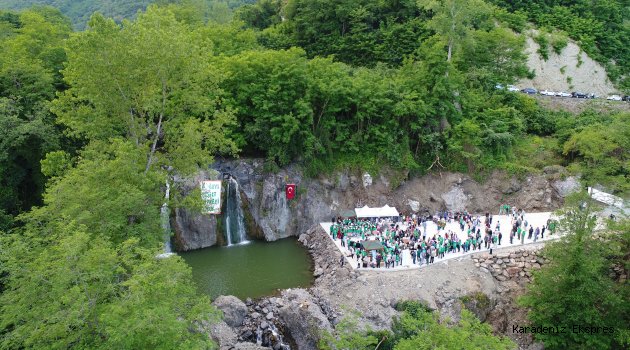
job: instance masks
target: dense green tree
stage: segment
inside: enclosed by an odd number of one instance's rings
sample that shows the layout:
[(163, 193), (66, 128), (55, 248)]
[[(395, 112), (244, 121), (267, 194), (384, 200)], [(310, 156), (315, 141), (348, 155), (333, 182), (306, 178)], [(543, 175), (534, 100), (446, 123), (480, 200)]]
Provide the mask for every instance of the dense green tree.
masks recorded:
[(497, 82), (505, 84), (514, 83), (519, 79), (525, 77), (528, 73), (526, 62), (527, 57), (523, 51), (525, 41), (524, 37), (516, 35), (506, 28), (497, 27), (488, 31), (480, 30), (474, 31), (462, 45), (462, 52), (456, 59), (458, 68), (466, 73), (468, 84), (479, 86), (488, 90), (493, 89)]
[(491, 350), (502, 350), (515, 349), (516, 345), (512, 341), (507, 338), (501, 337), (495, 337), (492, 333), (492, 328), (486, 324), (482, 324), (470, 311), (463, 309), (461, 315), (461, 320), (451, 328), (439, 322), (439, 317), (436, 313), (424, 312), (419, 313), (412, 317), (408, 312), (402, 316), (399, 327), (409, 336), (398, 341), (394, 348), (396, 350), (461, 349), (466, 350), (486, 349)]
[(84, 28), (91, 15), (95, 12), (103, 13), (119, 21), (125, 18), (130, 18), (134, 16), (138, 10), (145, 9), (153, 0), (125, 1), (127, 0), (37, 0), (0, 0), (0, 8), (12, 9), (17, 10), (37, 6), (47, 5), (56, 7), (67, 16), (72, 19), (73, 24), (80, 29)]
[(630, 113), (621, 113), (610, 117), (600, 122), (594, 123), (581, 130), (576, 130), (563, 145), (563, 154), (574, 160), (578, 160), (579, 171), (584, 174), (584, 180), (590, 183), (599, 183), (607, 186), (615, 192), (625, 193), (629, 191), (630, 166), (628, 149), (630, 149)]
[(39, 162), (47, 152), (61, 147), (64, 142), (48, 110), (50, 100), (54, 98), (55, 91), (65, 88), (59, 71), (65, 59), (63, 43), (70, 33), (70, 23), (57, 11), (50, 8), (37, 8), (17, 14), (6, 13), (0, 17), (0, 23), (5, 24), (6, 32), (0, 39), (0, 49), (3, 53), (0, 57), (0, 210), (13, 215), (29, 209), (33, 205), (41, 203), (41, 193), (43, 192), (45, 179), (40, 170)]
[[(196, 295), (190, 269), (179, 258), (155, 259), (152, 251), (140, 247), (136, 238), (115, 247), (105, 239), (88, 234), (81, 225), (71, 224), (59, 228), (59, 240), (43, 250), (30, 246), (17, 236), (4, 237), (1, 242), (2, 246), (0, 260), (12, 268), (5, 291), (0, 296), (0, 326), (3, 330), (1, 348), (50, 349), (83, 348), (153, 348), (157, 349), (188, 348), (209, 348), (210, 342), (205, 334), (195, 332), (202, 321), (209, 321), (216, 317), (207, 298)], [(7, 245), (12, 239), (20, 240)]]
[(433, 29), (437, 34), (445, 38), (446, 42), (446, 61), (450, 62), (454, 53), (458, 48), (471, 30), (485, 26), (488, 27), (491, 14), (491, 8), (482, 0), (467, 1), (463, 0), (419, 0), (417, 5), (431, 12), (432, 16), (428, 23), (429, 28)]
[(320, 349), (339, 349), (364, 350), (376, 348), (398, 350), (435, 349), (456, 350), (454, 349), (475, 350), (479, 349), (498, 350), (516, 349), (516, 345), (508, 338), (493, 336), (491, 326), (482, 323), (468, 310), (462, 310), (461, 319), (457, 322), (450, 324), (442, 320), (437, 312), (431, 311), (416, 301), (406, 301), (398, 305), (402, 315), (393, 320), (392, 331), (376, 332), (360, 329), (356, 321), (356, 315), (351, 314), (343, 318), (337, 327), (335, 334), (323, 333)]
[(236, 111), (239, 122), (238, 131), (240, 138), (249, 144), (265, 152), (270, 159), (276, 160), (283, 165), (300, 156), (310, 157), (317, 151), (313, 149), (314, 138), (309, 127), (312, 123), (312, 113), (307, 96), (307, 60), (302, 50), (292, 49), (287, 51), (254, 51), (231, 57), (221, 58), (218, 63), (222, 70), (228, 72), (228, 76), (222, 85), (230, 92), (228, 102)]
[[(209, 66), (207, 46), (202, 46), (203, 35), (194, 35), (185, 24), (177, 21), (174, 14), (167, 9), (150, 6), (146, 13), (140, 15), (135, 22), (126, 22), (121, 26), (96, 14), (90, 22), (90, 30), (75, 35), (69, 42), (69, 61), (64, 73), (65, 79), (72, 86), (55, 102), (54, 109), (60, 122), (67, 125), (73, 135), (91, 140), (105, 140), (111, 137), (125, 137), (139, 147), (146, 147), (145, 174), (159, 161), (160, 150), (177, 149), (176, 144), (187, 140), (172, 137), (165, 139), (165, 135), (176, 135), (180, 127), (193, 125), (187, 120), (192, 118), (208, 127), (188, 129), (198, 132), (213, 131), (200, 138), (209, 142), (202, 142), (199, 146), (211, 152), (218, 148), (229, 153), (235, 150), (233, 143), (224, 137), (223, 126), (232, 123), (232, 114), (227, 110), (223, 110), (217, 102), (219, 93), (217, 83), (221, 78), (220, 73)], [(158, 147), (166, 140), (175, 143), (162, 148)], [(191, 158), (187, 158), (192, 164), (201, 161)], [(206, 40), (205, 45), (212, 44), (212, 40)]]
[[(609, 257), (623, 253), (614, 249), (609, 240), (598, 237), (594, 233), (596, 218), (593, 214), (592, 203), (584, 192), (569, 201), (567, 209), (562, 212), (561, 229), (565, 234), (560, 240), (546, 245), (544, 251), (545, 257), (551, 261), (540, 270), (535, 272), (527, 293), (519, 302), (530, 308), (528, 315), (533, 324), (544, 326), (567, 326), (567, 332), (563, 334), (548, 334), (538, 333), (534, 336), (545, 344), (545, 348), (554, 349), (608, 349), (620, 347), (622, 342), (628, 342), (619, 337), (624, 331), (627, 336), (627, 324), (622, 317), (628, 314), (628, 304), (622, 300), (622, 295), (627, 295), (628, 284), (617, 285), (609, 276), (610, 262)], [(600, 332), (592, 333), (576, 332), (570, 329), (574, 326), (583, 326), (610, 327), (616, 330), (616, 335)]]
[(261, 42), (271, 48), (287, 48), (291, 46), (301, 46), (309, 57), (334, 55), (336, 60), (357, 66), (374, 66), (378, 61), (390, 65), (399, 65), (407, 55), (411, 54), (428, 33), (424, 26), (424, 16), (412, 0), (389, 2), (379, 2), (368, 0), (355, 0), (342, 2), (327, 0), (306, 1), (302, 0), (292, 0), (286, 3), (273, 0), (266, 0), (241, 8), (236, 15), (252, 28), (267, 29), (263, 34)]
[(162, 185), (175, 173), (186, 175), (207, 166), (215, 152), (233, 153), (235, 149), (223, 128), (234, 120), (231, 112), (219, 106), (218, 73), (209, 66), (214, 39), (195, 30), (191, 23), (177, 20), (174, 12), (166, 8), (149, 7), (136, 21), (118, 25), (96, 14), (86, 32), (74, 34), (67, 45), (68, 59), (63, 79), (71, 86), (54, 102), (53, 110), (72, 136), (83, 139), (87, 144), (76, 156), (62, 151), (49, 152), (42, 163), (42, 169), (50, 177), (43, 205), (19, 216), (21, 226), (2, 236), (0, 283), (3, 287), (0, 322), (4, 348), (207, 348), (212, 345), (207, 336), (198, 330), (213, 312), (207, 298), (197, 296), (188, 268), (180, 258), (155, 259), (162, 244), (159, 210), (163, 202)]
[[(53, 177), (44, 196), (45, 206), (36, 209), (22, 217), (33, 230), (37, 229), (44, 233), (46, 229), (57, 224), (72, 221), (85, 226), (90, 233), (116, 243), (132, 238), (137, 238), (146, 246), (155, 246), (161, 239), (159, 221), (159, 209), (162, 199), (160, 188), (165, 179), (163, 175), (152, 171), (145, 174), (146, 158), (146, 150), (138, 148), (130, 142), (118, 139), (111, 139), (103, 142), (96, 140), (80, 153), (80, 162), (74, 167), (66, 171), (59, 177)], [(56, 239), (54, 235), (46, 239)]]

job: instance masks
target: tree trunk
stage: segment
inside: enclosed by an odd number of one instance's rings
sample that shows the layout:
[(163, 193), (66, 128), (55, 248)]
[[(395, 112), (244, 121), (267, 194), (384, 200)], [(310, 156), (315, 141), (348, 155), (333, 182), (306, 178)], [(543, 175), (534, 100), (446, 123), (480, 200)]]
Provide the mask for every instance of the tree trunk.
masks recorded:
[(153, 155), (154, 155), (157, 143), (161, 130), (161, 126), (163, 118), (163, 114), (161, 113), (159, 117), (159, 121), (158, 121), (156, 134), (153, 141), (151, 149), (146, 166), (144, 173), (145, 175), (147, 174), (152, 162)]
[(166, 83), (162, 79), (162, 104), (156, 132), (148, 159), (146, 167), (144, 173), (146, 175), (151, 165), (153, 157), (159, 137), (160, 137), (161, 129), (163, 118), (165, 112), (166, 92)]

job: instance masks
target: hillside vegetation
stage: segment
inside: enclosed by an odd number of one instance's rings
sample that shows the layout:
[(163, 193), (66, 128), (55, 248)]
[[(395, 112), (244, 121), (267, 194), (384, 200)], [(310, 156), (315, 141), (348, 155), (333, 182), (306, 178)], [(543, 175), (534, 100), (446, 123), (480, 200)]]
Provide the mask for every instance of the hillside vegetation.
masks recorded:
[[(397, 1), (264, 0), (235, 10), (236, 20), (224, 22), (198, 11), (197, 3), (150, 5), (134, 19), (120, 22), (99, 14), (92, 15), (85, 31), (73, 31), (70, 21), (57, 9), (39, 6), (19, 12), (0, 11), (0, 162), (0, 347), (9, 349), (86, 348), (186, 348), (207, 348), (213, 345), (202, 329), (216, 314), (206, 298), (197, 296), (188, 266), (179, 258), (157, 259), (167, 235), (160, 226), (160, 210), (169, 187), (171, 206), (198, 206), (199, 196), (182, 197), (181, 179), (208, 167), (216, 157), (264, 156), (269, 172), (292, 163), (305, 168), (312, 177), (344, 166), (376, 171), (384, 164), (409, 171), (412, 176), (442, 170), (464, 171), (480, 177), (499, 168), (517, 175), (541, 171), (545, 166), (560, 164), (581, 175), (584, 184), (602, 184), (618, 194), (630, 191), (630, 112), (603, 113), (587, 110), (578, 115), (547, 110), (527, 95), (495, 89), (496, 82), (513, 83), (529, 74), (523, 49), (526, 40), (514, 32), (520, 18), (481, 0)], [(454, 334), (471, 334), (466, 324)]]
[(546, 44), (549, 48), (558, 49), (566, 45), (566, 40), (561, 37), (567, 36), (577, 41), (584, 52), (604, 65), (612, 81), (617, 83), (623, 92), (630, 93), (630, 46), (627, 41), (630, 36), (630, 4), (625, 0), (579, 0), (575, 1), (553, 0), (491, 0), (491, 2), (507, 10), (516, 18), (531, 21), (540, 28), (552, 33), (554, 35), (538, 38), (539, 43)]
[(200, 14), (205, 15), (215, 20), (227, 21), (231, 16), (231, 10), (244, 4), (252, 3), (256, 0), (0, 0), (0, 9), (19, 10), (35, 6), (51, 6), (60, 10), (64, 15), (70, 19), (74, 27), (78, 29), (83, 29), (94, 12), (98, 12), (119, 22), (125, 19), (130, 19), (134, 18), (139, 10), (145, 10), (149, 4), (156, 4), (183, 3), (189, 6), (194, 6), (196, 12)]

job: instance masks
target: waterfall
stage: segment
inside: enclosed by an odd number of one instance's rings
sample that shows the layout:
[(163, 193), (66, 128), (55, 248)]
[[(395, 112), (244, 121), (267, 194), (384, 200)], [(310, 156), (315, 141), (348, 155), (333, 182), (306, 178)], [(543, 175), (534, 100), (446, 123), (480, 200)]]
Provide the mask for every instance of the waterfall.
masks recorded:
[(228, 247), (229, 245), (248, 242), (245, 230), (244, 217), (240, 192), (237, 181), (231, 176), (227, 181), (225, 215), (225, 233)]
[(276, 327), (273, 322), (263, 322), (266, 324), (264, 330), (261, 325), (257, 325), (256, 336), (256, 344), (260, 346), (269, 347), (274, 349), (287, 350), (291, 349), (289, 345), (284, 342), (283, 338), (279, 331)]
[(160, 217), (161, 223), (162, 233), (164, 237), (164, 252), (156, 257), (160, 258), (165, 258), (173, 255), (171, 244), (170, 211), (168, 205), (168, 201), (170, 197), (170, 185), (167, 179), (166, 181), (165, 200), (160, 210)]

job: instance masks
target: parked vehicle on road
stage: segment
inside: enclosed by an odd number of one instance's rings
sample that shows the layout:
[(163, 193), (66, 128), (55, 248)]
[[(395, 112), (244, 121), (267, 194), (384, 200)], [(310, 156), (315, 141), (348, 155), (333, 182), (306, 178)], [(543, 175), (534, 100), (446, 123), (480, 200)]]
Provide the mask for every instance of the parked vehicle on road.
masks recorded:
[(516, 86), (512, 85), (507, 85), (507, 90), (511, 92), (516, 92), (521, 91)]
[(501, 84), (496, 84), (495, 87), (495, 89), (499, 90), (503, 90), (506, 88)]
[(527, 94), (536, 94), (538, 91), (534, 88), (525, 88), (520, 91)]
[(630, 95), (625, 95), (623, 98), (624, 101), (626, 101), (630, 102)]
[(620, 95), (616, 95), (616, 94), (614, 95), (609, 95), (607, 98), (607, 100), (620, 101), (622, 101), (622, 97)]
[(580, 92), (572, 92), (572, 97), (575, 98), (588, 98), (588, 94)]
[(566, 92), (556, 92), (556, 96), (561, 97), (571, 97), (572, 95), (570, 93)]
[(542, 91), (540, 91), (541, 96), (542, 95), (549, 96), (555, 96), (555, 92), (554, 91), (544, 90)]

